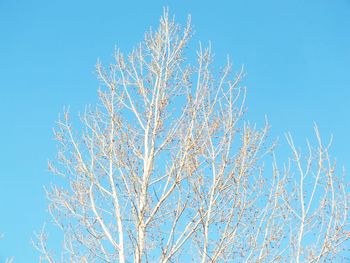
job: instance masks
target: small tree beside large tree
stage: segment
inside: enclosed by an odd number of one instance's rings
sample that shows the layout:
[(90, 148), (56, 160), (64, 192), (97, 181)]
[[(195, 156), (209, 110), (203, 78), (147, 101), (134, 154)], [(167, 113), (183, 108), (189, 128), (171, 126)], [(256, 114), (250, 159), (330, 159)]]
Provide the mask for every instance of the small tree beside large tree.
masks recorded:
[[(73, 130), (67, 110), (59, 120), (54, 135), (61, 146), (56, 161), (49, 163), (50, 170), (60, 176), (62, 183), (47, 190), (50, 214), (64, 236), (63, 250), (59, 261), (80, 262), (306, 262), (322, 262), (344, 257), (345, 242), (350, 238), (348, 209), (349, 193), (342, 174), (335, 170), (335, 164), (329, 155), (329, 144), (323, 142), (315, 126), (316, 146), (307, 145), (307, 153), (303, 155), (295, 145), (291, 136), (286, 135), (292, 157), (283, 163), (277, 162), (273, 147), (266, 142), (268, 123), (261, 130), (242, 120), (246, 90), (240, 85), (245, 72), (232, 73), (230, 61), (220, 70), (215, 70), (211, 49), (199, 46), (196, 65), (189, 65), (184, 53), (191, 35), (190, 20), (183, 29), (165, 11), (157, 31), (147, 33), (144, 40), (127, 57), (116, 49), (113, 63), (106, 69), (97, 63), (97, 71), (101, 86), (98, 92), (100, 104), (95, 107), (87, 107), (81, 118), (83, 126), (81, 133)], [(46, 233), (40, 232), (36, 244), (43, 261), (57, 262), (46, 243)]]

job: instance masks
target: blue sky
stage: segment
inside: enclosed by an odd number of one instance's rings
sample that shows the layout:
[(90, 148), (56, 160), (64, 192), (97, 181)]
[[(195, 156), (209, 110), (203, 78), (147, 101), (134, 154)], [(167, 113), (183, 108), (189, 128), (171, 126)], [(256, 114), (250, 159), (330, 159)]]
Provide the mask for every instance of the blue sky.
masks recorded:
[(85, 105), (96, 101), (98, 83), (93, 69), (98, 57), (106, 64), (113, 60), (111, 56), (115, 45), (126, 51), (138, 43), (151, 25), (156, 26), (164, 5), (168, 6), (179, 22), (185, 23), (187, 14), (191, 14), (195, 32), (194, 43), (211, 41), (218, 65), (224, 62), (228, 53), (237, 69), (243, 64), (248, 74), (245, 81), (248, 88), (247, 118), (254, 122), (262, 123), (266, 114), (272, 126), (271, 137), (282, 136), (290, 130), (298, 143), (304, 143), (304, 137), (312, 135), (313, 122), (317, 123), (325, 138), (334, 134), (333, 154), (337, 159), (340, 166), (350, 167), (349, 155), (350, 141), (349, 107), (350, 97), (350, 0), (287, 0), (283, 1), (277, 0), (254, 1), (250, 0), (202, 1), (81, 1), (48, 1), (0, 0), (0, 118), (1, 122), (0, 137), (0, 232), (6, 235), (0, 242), (0, 262), (6, 256), (15, 256), (17, 262), (37, 262), (37, 254), (29, 243), (34, 231), (39, 229), (48, 217), (43, 189), (54, 178), (46, 171), (47, 160), (54, 157), (56, 147), (53, 139), (52, 128), (64, 106), (70, 105), (71, 113), (77, 113), (83, 110)]

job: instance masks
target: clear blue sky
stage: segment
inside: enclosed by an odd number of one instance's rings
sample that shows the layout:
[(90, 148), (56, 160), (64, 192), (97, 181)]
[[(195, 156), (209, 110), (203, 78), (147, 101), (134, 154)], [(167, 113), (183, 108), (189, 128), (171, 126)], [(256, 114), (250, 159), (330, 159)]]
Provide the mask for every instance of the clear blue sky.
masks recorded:
[(93, 70), (98, 57), (106, 64), (112, 60), (111, 55), (115, 45), (127, 51), (143, 38), (144, 33), (151, 25), (155, 26), (161, 14), (163, 6), (169, 6), (171, 12), (183, 23), (186, 19), (187, 14), (191, 14), (196, 34), (193, 41), (211, 42), (219, 64), (225, 60), (226, 54), (230, 55), (237, 69), (243, 63), (248, 74), (245, 83), (248, 88), (248, 118), (261, 124), (266, 113), (272, 126), (271, 135), (283, 137), (285, 131), (292, 131), (298, 143), (304, 143), (303, 137), (312, 135), (312, 124), (316, 121), (325, 137), (334, 134), (333, 155), (337, 156), (338, 163), (349, 168), (350, 128), (349, 118), (350, 96), (350, 0), (265, 0), (187, 1), (183, 0), (169, 1), (70, 1), (0, 0), (0, 118), (1, 122), (0, 137), (0, 232), (6, 235), (0, 242), (0, 262), (7, 256), (14, 255), (18, 263), (37, 262), (37, 254), (29, 243), (34, 231), (39, 229), (48, 217), (43, 189), (43, 185), (49, 185), (52, 177), (46, 170), (47, 160), (54, 157), (56, 146), (53, 140), (52, 127), (64, 105), (70, 105), (72, 113), (76, 113), (84, 109), (84, 105), (96, 101), (97, 81)]

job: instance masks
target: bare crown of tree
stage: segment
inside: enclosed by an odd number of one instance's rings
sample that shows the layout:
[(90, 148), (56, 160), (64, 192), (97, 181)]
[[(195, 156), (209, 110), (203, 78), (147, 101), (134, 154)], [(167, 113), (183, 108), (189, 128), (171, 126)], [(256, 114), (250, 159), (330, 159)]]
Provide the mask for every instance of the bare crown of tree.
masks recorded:
[[(244, 74), (243, 69), (234, 75), (230, 61), (220, 71), (214, 68), (211, 48), (198, 48), (195, 65), (190, 65), (184, 54), (191, 36), (190, 19), (183, 29), (165, 11), (157, 30), (147, 33), (144, 40), (127, 57), (116, 49), (113, 63), (106, 69), (97, 63), (97, 74), (102, 86), (98, 92), (100, 104), (95, 107), (87, 107), (81, 117), (83, 128), (81, 132), (73, 131), (67, 110), (58, 121), (55, 135), (60, 147), (56, 161), (48, 163), (50, 170), (60, 176), (60, 183), (47, 190), (50, 214), (64, 236), (61, 256), (57, 259), (47, 245), (46, 231), (38, 232), (35, 246), (41, 253), (41, 260), (47, 262), (241, 262), (317, 262), (337, 259), (344, 255), (344, 244), (349, 239), (348, 190), (342, 173), (337, 175), (334, 162), (329, 156), (329, 145), (323, 143), (315, 126), (316, 146), (307, 145), (305, 155), (296, 147), (290, 134), (286, 135), (292, 157), (282, 164), (278, 164), (273, 147), (269, 147), (266, 141), (268, 125), (260, 129), (242, 120), (246, 90), (240, 85)], [(272, 165), (264, 165), (268, 160)]]

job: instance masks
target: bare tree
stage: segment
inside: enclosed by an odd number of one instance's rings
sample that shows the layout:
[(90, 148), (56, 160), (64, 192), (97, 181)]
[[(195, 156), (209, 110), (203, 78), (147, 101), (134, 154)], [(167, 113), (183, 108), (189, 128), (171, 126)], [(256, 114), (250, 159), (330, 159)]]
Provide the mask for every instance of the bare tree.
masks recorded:
[[(308, 143), (307, 154), (303, 155), (295, 145), (290, 134), (286, 136), (291, 149), (291, 159), (279, 165), (273, 149), (266, 141), (268, 123), (261, 130), (242, 120), (246, 90), (241, 86), (244, 70), (233, 75), (230, 60), (220, 71), (214, 67), (211, 49), (199, 47), (196, 66), (189, 66), (184, 53), (191, 35), (190, 19), (183, 29), (165, 11), (157, 31), (147, 33), (144, 40), (127, 57), (116, 49), (113, 62), (106, 71), (98, 62), (97, 71), (101, 86), (99, 90), (100, 105), (87, 107), (81, 118), (83, 127), (81, 134), (72, 129), (68, 111), (59, 119), (55, 135), (60, 145), (57, 160), (49, 165), (50, 171), (62, 177), (62, 183), (47, 191), (50, 214), (64, 234), (63, 250), (60, 261), (79, 262), (315, 262), (331, 260), (341, 256), (346, 242), (350, 238), (348, 209), (349, 193), (342, 174), (336, 174), (335, 164), (329, 155), (329, 145), (323, 143), (316, 126), (315, 131), (317, 142), (315, 148)], [(46, 233), (40, 232), (36, 245), (42, 256), (42, 261), (57, 262), (46, 246)], [(272, 165), (265, 168), (267, 160)]]

